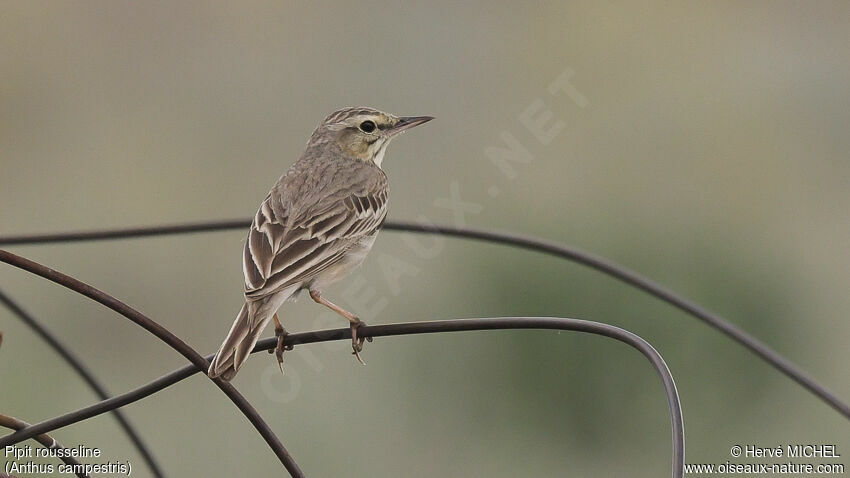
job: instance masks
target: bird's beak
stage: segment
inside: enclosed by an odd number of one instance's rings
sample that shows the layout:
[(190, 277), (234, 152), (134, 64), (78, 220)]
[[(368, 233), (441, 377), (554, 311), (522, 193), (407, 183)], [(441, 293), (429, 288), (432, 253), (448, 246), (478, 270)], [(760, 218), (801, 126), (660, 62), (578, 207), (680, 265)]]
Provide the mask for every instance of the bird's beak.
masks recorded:
[(390, 136), (394, 136), (409, 129), (434, 119), (433, 117), (429, 116), (412, 116), (410, 117), (400, 117), (396, 125), (389, 129), (388, 132)]

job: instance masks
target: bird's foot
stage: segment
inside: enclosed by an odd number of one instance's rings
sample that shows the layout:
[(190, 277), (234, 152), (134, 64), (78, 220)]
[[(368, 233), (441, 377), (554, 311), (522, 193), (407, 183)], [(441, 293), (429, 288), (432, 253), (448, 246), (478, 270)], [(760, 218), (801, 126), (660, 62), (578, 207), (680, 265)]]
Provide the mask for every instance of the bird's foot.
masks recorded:
[(286, 336), (289, 336), (288, 332), (284, 329), (277, 316), (276, 313), (273, 318), (275, 323), (275, 335), (277, 339), (277, 344), (274, 350), (269, 350), (270, 355), (273, 351), (276, 357), (282, 374), (283, 372), (282, 364), (283, 360), (283, 355), (284, 351), (292, 350), (293, 346), (284, 344)]
[(359, 353), (363, 350), (364, 341), (372, 342), (373, 341), (372, 337), (368, 337), (358, 336), (357, 332), (360, 327), (367, 324), (361, 320), (357, 319), (356, 321), (352, 321), (350, 326), (351, 330), (353, 354), (362, 365), (366, 365)]

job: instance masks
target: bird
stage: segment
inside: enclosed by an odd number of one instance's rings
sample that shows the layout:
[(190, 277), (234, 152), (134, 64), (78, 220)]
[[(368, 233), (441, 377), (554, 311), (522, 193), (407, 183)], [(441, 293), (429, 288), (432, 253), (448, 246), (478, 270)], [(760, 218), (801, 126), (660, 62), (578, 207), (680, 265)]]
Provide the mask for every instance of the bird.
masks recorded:
[(244, 363), (270, 320), (274, 320), (277, 343), (275, 354), (282, 372), (283, 351), (292, 348), (283, 346), (287, 334), (276, 313), (285, 301), (296, 299), (304, 290), (316, 302), (329, 308), (349, 321), (353, 353), (360, 363), (364, 338), (357, 335), (357, 329), (365, 323), (356, 315), (335, 304), (323, 296), (323, 290), (329, 285), (343, 278), (364, 261), (387, 214), (388, 178), (381, 167), (388, 144), (403, 132), (432, 120), (431, 116), (397, 116), (368, 107), (342, 108), (325, 117), (312, 134), (302, 155), (276, 182), (254, 216), (243, 251), (244, 303), (208, 369), (208, 376), (230, 381)]

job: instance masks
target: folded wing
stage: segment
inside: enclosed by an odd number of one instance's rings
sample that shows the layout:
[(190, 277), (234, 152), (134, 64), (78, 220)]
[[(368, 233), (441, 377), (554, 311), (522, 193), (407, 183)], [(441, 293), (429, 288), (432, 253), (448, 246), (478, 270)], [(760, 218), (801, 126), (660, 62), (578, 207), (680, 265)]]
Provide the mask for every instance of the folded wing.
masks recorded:
[(384, 221), (387, 209), (388, 190), (385, 179), (342, 198), (318, 203), (294, 216), (284, 208), (281, 198), (273, 192), (266, 198), (254, 218), (244, 250), (243, 261), (246, 297), (254, 299), (265, 297), (293, 284), (308, 281), (343, 258), (348, 248), (364, 237), (375, 233)]

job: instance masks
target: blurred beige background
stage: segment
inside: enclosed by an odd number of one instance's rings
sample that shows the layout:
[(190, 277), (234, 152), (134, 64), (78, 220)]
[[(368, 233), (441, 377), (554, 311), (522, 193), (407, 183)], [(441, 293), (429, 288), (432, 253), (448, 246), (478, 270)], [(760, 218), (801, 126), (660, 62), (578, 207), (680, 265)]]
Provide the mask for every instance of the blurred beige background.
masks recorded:
[[(453, 192), (467, 205), (460, 217), (469, 226), (511, 230), (563, 241), (607, 257), (658, 280), (755, 334), (849, 400), (850, 275), (850, 133), (850, 6), (846, 2), (534, 3), (520, 8), (510, 2), (392, 4), (388, 2), (5, 2), (0, 7), (0, 235), (250, 217), (277, 177), (296, 159), (317, 122), (339, 106), (369, 105), (399, 114), (430, 114), (438, 119), (394, 142), (384, 163), (392, 188), (391, 217), (453, 224), (460, 218), (444, 205)], [(366, 368), (358, 365), (342, 343), (301, 347), (286, 355), (287, 375), (281, 377), (271, 356), (255, 356), (236, 380), (310, 476), (616, 476), (655, 477), (669, 474), (670, 427), (661, 385), (651, 368), (633, 349), (596, 337), (546, 332), (493, 332), (379, 339), (365, 349)], [(682, 394), (689, 462), (726, 462), (733, 444), (830, 443), (850, 457), (850, 423), (781, 375), (699, 321), (586, 268), (531, 253), (465, 241), (416, 238), (437, 251), (427, 258), (399, 233), (383, 233), (360, 274), (327, 292), (372, 323), (517, 314), (567, 316), (608, 322), (634, 331), (652, 342), (668, 361)], [(214, 352), (240, 306), (242, 230), (202, 235), (12, 249), (110, 292), (141, 310), (205, 353)], [(172, 476), (281, 476), (280, 464), (248, 423), (209, 382), (200, 375), (125, 409)], [(0, 267), (0, 286), (61, 335), (117, 394), (183, 365), (181, 357), (131, 323), (80, 297), (10, 267)], [(90, 403), (96, 398), (44, 344), (4, 309), (0, 313), (0, 411), (36, 422)], [(133, 461), (135, 476), (149, 476), (142, 462), (108, 415), (56, 432), (61, 442), (101, 447), (108, 458)], [(509, 179), (487, 158), (487, 148), (502, 145), (502, 132), (510, 132), (534, 157)], [(344, 325), (304, 299), (281, 310), (290, 332)], [(521, 114), (538, 99), (563, 127), (550, 143), (542, 144), (522, 125)], [(549, 93), (548, 86), (567, 70), (580, 97)], [(387, 268), (402, 271), (399, 280), (388, 280)]]

